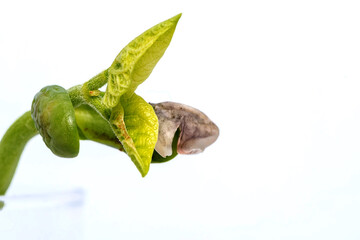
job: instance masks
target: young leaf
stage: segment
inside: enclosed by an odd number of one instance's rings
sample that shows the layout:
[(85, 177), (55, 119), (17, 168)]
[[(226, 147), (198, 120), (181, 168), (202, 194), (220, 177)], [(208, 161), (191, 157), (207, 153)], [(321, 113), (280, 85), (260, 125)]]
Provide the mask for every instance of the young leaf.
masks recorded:
[(108, 83), (104, 98), (103, 99), (104, 103), (110, 108), (115, 107), (118, 103), (122, 95), (129, 92), (129, 96), (134, 92), (138, 85), (145, 81), (151, 73), (153, 69), (162, 56), (169, 45), (181, 14), (179, 14), (149, 29), (133, 40), (123, 49), (121, 51), (108, 70)]
[(111, 126), (115, 134), (122, 144), (126, 152), (134, 163), (142, 175), (144, 177), (148, 172), (158, 135), (158, 119), (152, 107), (139, 96), (134, 93), (130, 98), (121, 99), (119, 104), (113, 108), (110, 120)]

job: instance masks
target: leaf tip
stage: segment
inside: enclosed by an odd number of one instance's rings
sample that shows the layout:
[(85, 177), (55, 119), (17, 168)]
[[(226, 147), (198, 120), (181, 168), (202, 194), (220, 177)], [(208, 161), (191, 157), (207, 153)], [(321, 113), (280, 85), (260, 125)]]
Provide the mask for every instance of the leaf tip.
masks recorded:
[(169, 20), (175, 23), (175, 26), (181, 17), (183, 15), (181, 14), (183, 13), (180, 13), (171, 18)]
[(149, 167), (151, 166), (147, 165), (148, 166), (144, 167), (138, 169), (140, 173), (143, 178), (147, 175), (149, 171)]

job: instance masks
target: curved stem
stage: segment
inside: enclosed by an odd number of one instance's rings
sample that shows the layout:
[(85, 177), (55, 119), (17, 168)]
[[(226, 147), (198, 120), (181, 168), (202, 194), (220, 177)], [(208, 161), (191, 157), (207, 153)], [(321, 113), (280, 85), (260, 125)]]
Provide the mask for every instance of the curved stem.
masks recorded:
[(30, 111), (25, 113), (12, 124), (3, 137), (0, 143), (0, 195), (4, 195), (8, 188), (14, 175), (18, 162), (27, 142), (33, 137), (37, 135), (38, 133), (31, 115)]

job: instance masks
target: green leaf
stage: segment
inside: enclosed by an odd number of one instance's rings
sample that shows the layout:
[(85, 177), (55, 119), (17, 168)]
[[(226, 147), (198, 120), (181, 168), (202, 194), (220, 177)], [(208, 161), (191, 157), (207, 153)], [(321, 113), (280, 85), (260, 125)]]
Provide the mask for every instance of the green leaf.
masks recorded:
[(162, 56), (169, 45), (176, 27), (177, 23), (181, 16), (181, 13), (149, 29), (133, 40), (123, 49), (121, 51), (108, 70), (108, 82), (106, 91), (103, 100), (105, 105), (111, 108), (116, 106), (120, 100), (120, 97), (126, 93), (130, 96), (134, 92), (138, 85), (145, 81), (151, 73), (153, 69)]
[(110, 120), (111, 127), (123, 146), (126, 152), (141, 173), (143, 177), (146, 175), (149, 169), (158, 135), (158, 119), (151, 105), (139, 96), (134, 93), (130, 98), (121, 98), (120, 102), (117, 106), (113, 108)]

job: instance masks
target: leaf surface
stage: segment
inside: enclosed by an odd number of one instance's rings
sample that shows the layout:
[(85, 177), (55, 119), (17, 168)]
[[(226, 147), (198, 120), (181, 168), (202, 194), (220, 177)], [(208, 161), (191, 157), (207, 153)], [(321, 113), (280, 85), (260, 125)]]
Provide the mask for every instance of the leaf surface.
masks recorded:
[(115, 107), (113, 109), (110, 119), (111, 126), (115, 134), (123, 145), (126, 152), (138, 169), (143, 177), (148, 173), (158, 135), (158, 119), (151, 105), (147, 103), (144, 99), (134, 93), (131, 97), (121, 99), (119, 104)]
[(169, 45), (176, 27), (177, 23), (181, 16), (181, 14), (179, 14), (161, 23), (160, 23), (149, 29), (137, 37), (124, 48), (120, 52), (108, 70), (108, 79), (107, 88), (103, 100), (106, 106), (110, 108), (115, 107), (118, 103), (122, 95), (126, 93), (129, 97), (136, 90), (137, 86), (146, 80), (162, 56)]

